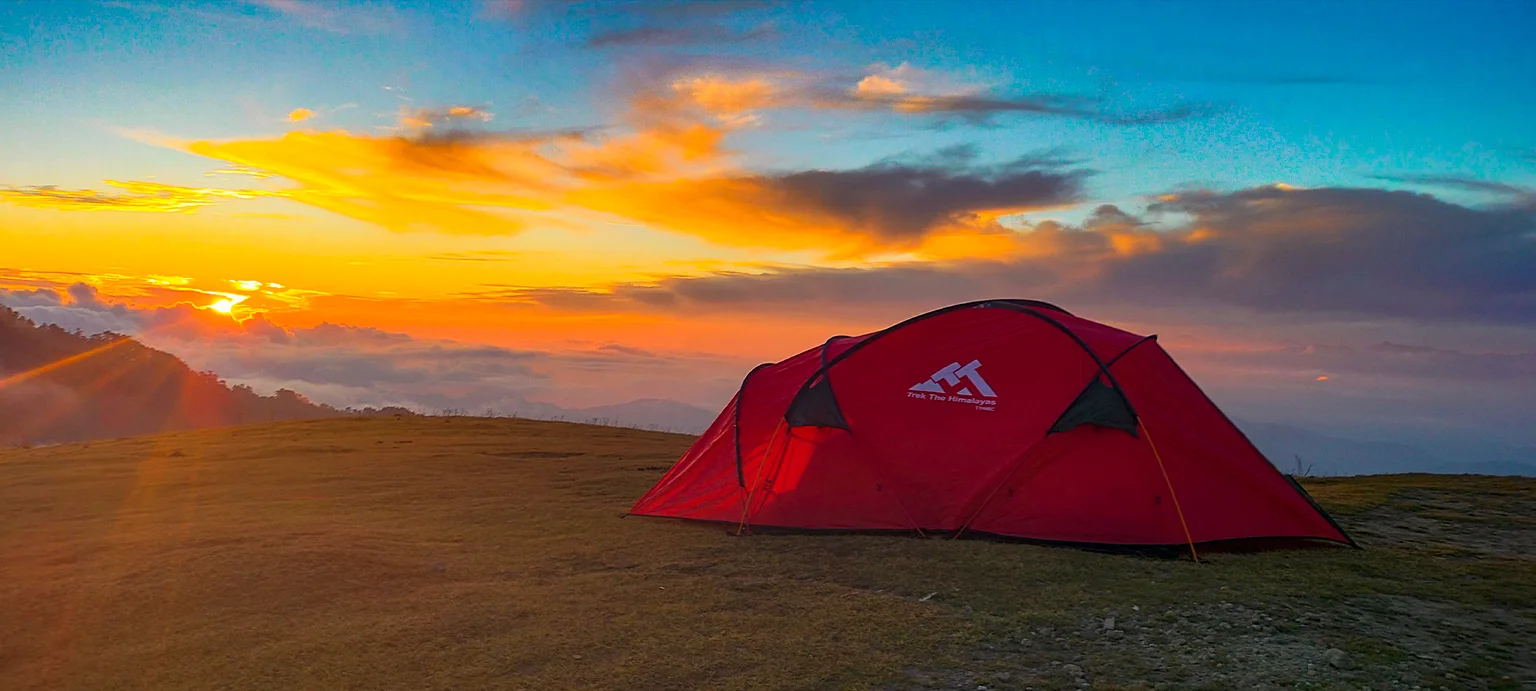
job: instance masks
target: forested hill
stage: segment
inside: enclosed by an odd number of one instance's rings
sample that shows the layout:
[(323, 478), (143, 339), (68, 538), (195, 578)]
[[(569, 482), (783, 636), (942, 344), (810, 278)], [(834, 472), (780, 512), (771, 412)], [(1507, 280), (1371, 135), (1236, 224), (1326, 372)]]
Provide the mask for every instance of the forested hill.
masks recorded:
[(148, 347), (126, 336), (109, 333), (89, 336), (50, 325), (40, 325), (0, 305), (0, 447), (94, 439), (251, 422), (324, 417), (381, 411), (345, 411), (311, 402), (296, 391), (283, 390), (264, 397), (244, 385), (231, 387), (212, 373), (194, 371), (175, 356)]

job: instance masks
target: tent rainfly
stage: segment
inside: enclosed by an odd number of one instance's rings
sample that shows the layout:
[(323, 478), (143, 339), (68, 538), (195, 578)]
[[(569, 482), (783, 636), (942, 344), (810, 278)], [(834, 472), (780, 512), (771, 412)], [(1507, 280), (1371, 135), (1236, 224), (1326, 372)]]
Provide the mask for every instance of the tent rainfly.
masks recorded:
[(1307, 538), (1354, 543), (1293, 479), (1279, 472), (1179, 367), (1157, 341), (1078, 317), (1048, 303), (1026, 300), (987, 300), (938, 309), (877, 332), (855, 337), (838, 336), (782, 362), (760, 365), (746, 376), (737, 394), (698, 441), (632, 509), (630, 514), (728, 522), (744, 529), (756, 526), (825, 530), (904, 530), (953, 534), (972, 532), (1048, 541), (1118, 545), (1182, 545), (1256, 538)]

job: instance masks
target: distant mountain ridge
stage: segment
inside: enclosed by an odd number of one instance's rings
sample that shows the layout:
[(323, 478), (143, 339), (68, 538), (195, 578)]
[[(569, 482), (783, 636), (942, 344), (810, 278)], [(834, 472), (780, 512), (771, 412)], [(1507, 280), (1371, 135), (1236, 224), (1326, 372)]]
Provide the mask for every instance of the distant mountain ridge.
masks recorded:
[(576, 421), (590, 420), (605, 424), (696, 434), (701, 434), (714, 420), (719, 413), (697, 406), (667, 399), (646, 398), (619, 404), (586, 408), (571, 411)]
[(343, 410), (313, 402), (295, 391), (284, 389), (265, 397), (244, 386), (231, 386), (212, 373), (195, 371), (175, 356), (143, 345), (128, 336), (108, 332), (89, 336), (52, 325), (40, 325), (0, 305), (0, 447), (76, 441), (254, 422), (410, 411), (402, 410)]
[[(1250, 439), (1278, 468), (1287, 473), (1320, 476), (1332, 476), (1414, 472), (1453, 474), (1515, 475), (1536, 476), (1536, 452), (1528, 452), (1523, 457), (1467, 462), (1454, 462), (1414, 446), (1396, 443), (1342, 438), (1283, 424), (1235, 421)], [(1510, 449), (1511, 456), (1526, 450)]]

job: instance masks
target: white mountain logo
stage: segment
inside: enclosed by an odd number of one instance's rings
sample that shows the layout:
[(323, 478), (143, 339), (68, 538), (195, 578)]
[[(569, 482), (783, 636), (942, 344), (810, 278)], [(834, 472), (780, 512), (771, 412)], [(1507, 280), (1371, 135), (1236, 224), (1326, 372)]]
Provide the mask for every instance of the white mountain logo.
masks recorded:
[[(962, 396), (979, 396), (987, 398), (997, 398), (995, 392), (977, 370), (983, 365), (979, 360), (973, 360), (962, 367), (957, 361), (938, 370), (927, 380), (911, 386), (909, 391), (939, 394), (956, 394)], [(967, 386), (961, 383), (968, 382)]]

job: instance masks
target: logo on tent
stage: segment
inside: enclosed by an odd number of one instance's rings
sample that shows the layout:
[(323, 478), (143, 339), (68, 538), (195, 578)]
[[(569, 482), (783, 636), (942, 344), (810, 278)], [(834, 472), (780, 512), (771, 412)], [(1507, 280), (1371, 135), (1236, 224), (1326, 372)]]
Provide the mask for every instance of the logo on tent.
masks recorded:
[(958, 362), (954, 362), (940, 369), (928, 379), (910, 387), (908, 392), (920, 392), (908, 396), (938, 400), (950, 400), (959, 402), (991, 404), (994, 402), (973, 398), (978, 396), (984, 399), (997, 399), (996, 393), (978, 371), (982, 364), (979, 360), (973, 360), (963, 366)]

